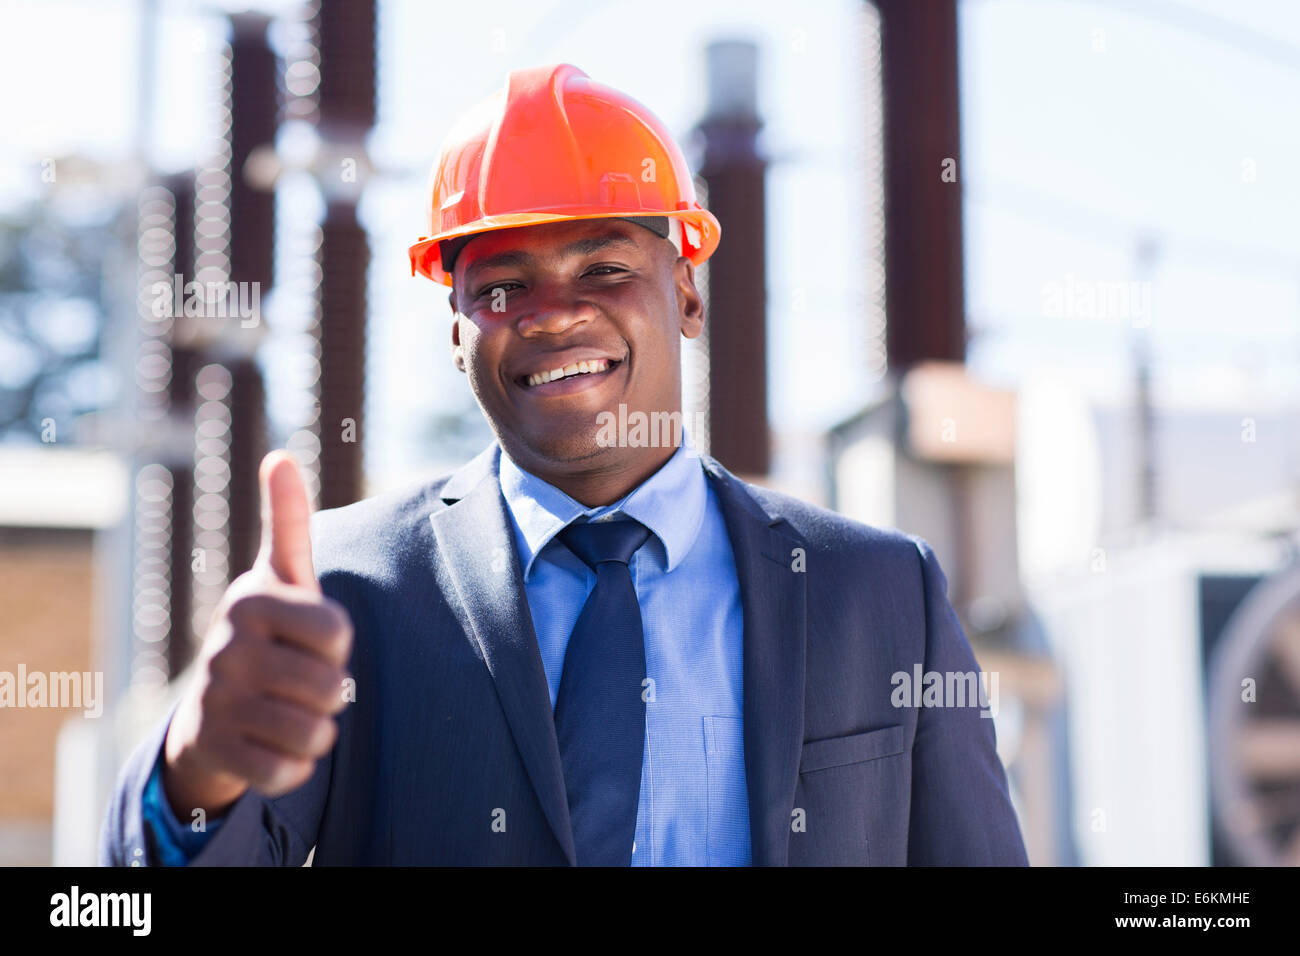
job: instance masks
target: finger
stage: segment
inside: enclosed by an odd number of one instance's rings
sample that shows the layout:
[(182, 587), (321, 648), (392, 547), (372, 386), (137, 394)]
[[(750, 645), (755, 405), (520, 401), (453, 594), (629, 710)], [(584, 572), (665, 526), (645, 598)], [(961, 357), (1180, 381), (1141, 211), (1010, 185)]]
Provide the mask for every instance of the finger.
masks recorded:
[(320, 716), (288, 703), (270, 697), (253, 697), (242, 701), (235, 719), (237, 728), (245, 739), (288, 757), (318, 759), (330, 751), (337, 737), (338, 727), (332, 718)]
[(300, 649), (275, 641), (261, 644), (254, 652), (253, 663), (254, 672), (258, 675), (258, 689), (264, 693), (283, 699), (320, 715), (335, 715), (347, 707), (343, 691), (343, 681), (349, 675), (343, 668), (325, 661), (316, 654), (303, 653)]
[(247, 781), (253, 789), (269, 797), (277, 797), (297, 789), (309, 780), (317, 763), (313, 759), (304, 757), (290, 757), (275, 749), (266, 747), (254, 741), (241, 736), (231, 737), (221, 749), (220, 760), (228, 771)]
[(312, 563), (309, 527), (311, 511), (305, 485), (295, 461), (286, 450), (271, 451), (263, 460), (259, 470), (262, 516), (262, 539), (258, 560), (269, 565), (276, 577), (287, 583), (319, 590)]
[(231, 624), (238, 630), (266, 638), (273, 638), (298, 650), (308, 652), (337, 667), (346, 667), (351, 650), (353, 631), (349, 616), (339, 603), (302, 588), (277, 587), (273, 592), (261, 591), (241, 595), (232, 602), (227, 613)]

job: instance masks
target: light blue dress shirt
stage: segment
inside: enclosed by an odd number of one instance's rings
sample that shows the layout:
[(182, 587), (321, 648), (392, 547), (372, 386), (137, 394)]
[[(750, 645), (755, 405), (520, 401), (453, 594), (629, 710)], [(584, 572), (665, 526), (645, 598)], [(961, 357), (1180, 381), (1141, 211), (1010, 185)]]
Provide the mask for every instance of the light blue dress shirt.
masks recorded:
[[(742, 611), (734, 557), (721, 510), (689, 438), (683, 430), (683, 443), (657, 472), (617, 503), (589, 509), (548, 483), (521, 469), (502, 451), (499, 478), (521, 558), (526, 594), (554, 709), (569, 635), (595, 582), (595, 574), (555, 536), (580, 515), (596, 521), (626, 514), (653, 532), (631, 561), (630, 570), (641, 608), (647, 660), (646, 736), (632, 866), (751, 864), (751, 846), (743, 748)], [(206, 833), (196, 834), (176, 820), (160, 786), (160, 760), (146, 788), (143, 811), (157, 838), (164, 863), (173, 866), (194, 858), (221, 820), (211, 822)]]
[(653, 475), (617, 503), (589, 509), (551, 485), (519, 468), (503, 451), (500, 457), (500, 484), (515, 527), (526, 593), (554, 709), (568, 639), (597, 576), (555, 536), (579, 515), (594, 520), (625, 514), (647, 526), (653, 534), (633, 557), (630, 568), (642, 613), (648, 676), (645, 749), (632, 865), (749, 865), (751, 854), (742, 729), (742, 611), (734, 557), (720, 507), (687, 435), (681, 448)]

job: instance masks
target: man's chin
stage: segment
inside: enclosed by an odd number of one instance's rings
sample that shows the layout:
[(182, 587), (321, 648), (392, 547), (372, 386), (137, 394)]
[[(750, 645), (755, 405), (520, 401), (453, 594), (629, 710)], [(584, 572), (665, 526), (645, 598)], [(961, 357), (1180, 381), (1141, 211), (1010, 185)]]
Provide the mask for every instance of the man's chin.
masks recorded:
[(597, 464), (603, 459), (616, 455), (618, 449), (602, 445), (597, 439), (597, 429), (592, 427), (585, 434), (578, 430), (541, 436), (531, 435), (524, 437), (524, 444), (528, 455), (537, 460), (559, 466), (570, 464), (576, 465), (584, 463)]

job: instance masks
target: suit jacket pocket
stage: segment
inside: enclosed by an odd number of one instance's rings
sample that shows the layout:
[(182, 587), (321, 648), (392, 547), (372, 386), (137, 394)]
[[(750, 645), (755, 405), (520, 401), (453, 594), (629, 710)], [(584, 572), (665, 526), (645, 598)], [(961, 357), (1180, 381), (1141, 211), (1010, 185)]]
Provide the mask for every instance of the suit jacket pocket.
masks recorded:
[(866, 761), (901, 753), (904, 749), (905, 734), (903, 725), (895, 725), (859, 733), (803, 743), (799, 772), (803, 774)]

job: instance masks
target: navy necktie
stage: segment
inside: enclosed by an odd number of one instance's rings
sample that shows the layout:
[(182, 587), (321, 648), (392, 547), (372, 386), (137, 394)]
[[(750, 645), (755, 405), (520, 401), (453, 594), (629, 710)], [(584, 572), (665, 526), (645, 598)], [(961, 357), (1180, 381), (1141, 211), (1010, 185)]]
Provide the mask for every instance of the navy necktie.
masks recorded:
[(577, 620), (566, 649), (554, 718), (567, 793), (578, 866), (625, 866), (630, 865), (639, 799), (645, 729), (645, 702), (642, 695), (646, 666), (642, 621), (628, 562), (651, 533), (645, 526), (631, 519), (570, 525), (558, 534), (564, 544), (596, 573), (597, 581)]

